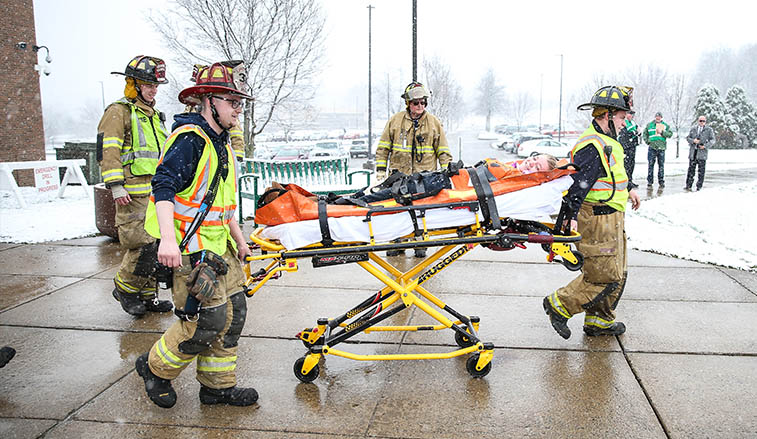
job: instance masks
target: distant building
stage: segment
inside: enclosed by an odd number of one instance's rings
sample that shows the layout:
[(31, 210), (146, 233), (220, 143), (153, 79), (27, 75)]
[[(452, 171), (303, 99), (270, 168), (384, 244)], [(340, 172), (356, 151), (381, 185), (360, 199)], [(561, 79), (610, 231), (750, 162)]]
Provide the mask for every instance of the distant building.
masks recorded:
[[(3, 0), (0, 4), (0, 14), (3, 18), (4, 25), (0, 26), (0, 57), (4, 62), (4, 70), (3, 79), (0, 83), (0, 110), (3, 120), (3, 128), (0, 132), (0, 162), (40, 160), (45, 160), (44, 133), (39, 78), (35, 66), (38, 62), (38, 53), (32, 48), (36, 45), (33, 0)], [(25, 170), (16, 176), (20, 185), (33, 185), (34, 181), (32, 170)], [(47, 54), (44, 50), (40, 54), (43, 59)]]

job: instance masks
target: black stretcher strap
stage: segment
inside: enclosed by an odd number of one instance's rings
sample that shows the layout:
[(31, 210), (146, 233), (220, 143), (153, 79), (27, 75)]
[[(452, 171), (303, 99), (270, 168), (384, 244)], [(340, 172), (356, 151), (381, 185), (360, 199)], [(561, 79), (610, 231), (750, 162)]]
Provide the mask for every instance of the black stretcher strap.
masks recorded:
[(322, 239), (321, 243), (325, 246), (331, 246), (334, 242), (331, 237), (329, 228), (328, 224), (327, 205), (325, 198), (319, 197), (318, 202), (318, 215), (319, 223)]
[(501, 224), (495, 201), (493, 192), (489, 183), (489, 180), (486, 174), (487, 170), (484, 166), (477, 166), (469, 170), (469, 176), (476, 193), (482, 212), (485, 221), (491, 222), (493, 229), (501, 229)]

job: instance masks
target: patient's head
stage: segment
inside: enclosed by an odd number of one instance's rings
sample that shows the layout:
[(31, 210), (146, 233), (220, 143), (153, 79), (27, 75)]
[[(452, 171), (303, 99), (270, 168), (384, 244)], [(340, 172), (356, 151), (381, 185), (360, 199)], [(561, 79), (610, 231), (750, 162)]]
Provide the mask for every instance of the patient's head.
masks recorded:
[(547, 154), (540, 154), (531, 156), (522, 161), (518, 166), (518, 170), (525, 174), (529, 174), (534, 172), (547, 171), (552, 170), (556, 168), (557, 160), (554, 156)]

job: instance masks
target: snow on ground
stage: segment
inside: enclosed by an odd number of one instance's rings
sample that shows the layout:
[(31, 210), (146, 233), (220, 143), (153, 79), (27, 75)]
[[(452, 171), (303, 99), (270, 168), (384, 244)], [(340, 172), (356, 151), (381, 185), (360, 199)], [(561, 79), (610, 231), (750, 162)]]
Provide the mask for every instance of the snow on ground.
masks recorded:
[(95, 224), (94, 201), (79, 187), (70, 186), (66, 188), (63, 198), (56, 198), (57, 191), (40, 193), (33, 187), (20, 187), (22, 195), (27, 204), (27, 209), (22, 209), (11, 191), (0, 191), (0, 242), (13, 243), (30, 243), (51, 241), (76, 238), (95, 235), (98, 231)]
[(757, 270), (757, 249), (754, 245), (755, 240), (749, 225), (754, 223), (757, 216), (757, 181), (748, 182), (712, 188), (703, 187), (700, 192), (681, 193), (643, 201), (639, 211), (629, 210), (626, 217), (626, 227), (629, 248), (659, 253), (702, 262), (744, 269)]
[[(706, 180), (704, 189), (698, 192), (674, 194), (643, 201), (640, 210), (628, 213), (626, 227), (629, 240), (629, 248), (660, 253), (691, 260), (757, 271), (757, 253), (752, 232), (748, 225), (753, 224), (757, 215), (757, 180), (719, 187), (707, 187)], [(24, 187), (20, 190), (29, 206), (22, 210), (11, 191), (0, 191), (0, 243), (33, 243), (92, 236), (98, 233), (95, 225), (94, 202), (78, 186), (67, 187), (63, 199), (56, 198), (54, 193), (39, 194), (35, 188)], [(725, 171), (729, 169), (757, 167), (757, 150), (712, 150), (707, 165), (707, 172)], [(682, 151), (682, 157), (675, 159), (671, 150), (666, 165), (666, 175), (683, 174), (686, 170), (686, 158)], [(644, 183), (646, 148), (637, 152), (636, 180)]]

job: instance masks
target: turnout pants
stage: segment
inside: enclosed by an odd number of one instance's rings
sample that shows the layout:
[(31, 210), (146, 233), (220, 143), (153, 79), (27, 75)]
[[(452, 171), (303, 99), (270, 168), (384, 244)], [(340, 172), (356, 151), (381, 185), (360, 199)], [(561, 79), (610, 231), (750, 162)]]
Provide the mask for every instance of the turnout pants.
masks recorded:
[(580, 275), (564, 287), (560, 288), (549, 296), (552, 307), (564, 317), (568, 318), (581, 312), (585, 312), (584, 325), (605, 328), (610, 326), (615, 321), (615, 309), (622, 294), (627, 276), (626, 236), (624, 229), (624, 212), (618, 212), (602, 215), (596, 215), (593, 208), (599, 204), (584, 202), (578, 214), (578, 230), (582, 235), (581, 241), (577, 243), (577, 248), (584, 256), (584, 266)]
[[(236, 370), (238, 341), (246, 319), (246, 296), (243, 291), (244, 273), (233, 249), (229, 244), (223, 258), (228, 265), (227, 275), (218, 277), (219, 286), (215, 294), (207, 304), (202, 305), (196, 319), (176, 321), (153, 346), (149, 353), (149, 367), (155, 375), (165, 379), (173, 380), (197, 358), (197, 380), (208, 388), (221, 389), (236, 386)], [(182, 255), (182, 266), (174, 269), (172, 294), (175, 306), (179, 309), (184, 309), (188, 294), (188, 288), (185, 283), (191, 271), (189, 256)]]
[(155, 238), (146, 233), (144, 228), (145, 218), (149, 197), (132, 197), (131, 202), (124, 206), (116, 204), (116, 223), (120, 243), (124, 252), (122, 263), (114, 279), (116, 287), (122, 292), (132, 294), (140, 294), (142, 299), (147, 300), (152, 299), (156, 293), (156, 282), (154, 276), (155, 263), (157, 258), (157, 247)]

